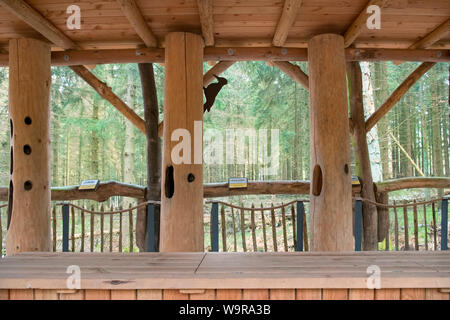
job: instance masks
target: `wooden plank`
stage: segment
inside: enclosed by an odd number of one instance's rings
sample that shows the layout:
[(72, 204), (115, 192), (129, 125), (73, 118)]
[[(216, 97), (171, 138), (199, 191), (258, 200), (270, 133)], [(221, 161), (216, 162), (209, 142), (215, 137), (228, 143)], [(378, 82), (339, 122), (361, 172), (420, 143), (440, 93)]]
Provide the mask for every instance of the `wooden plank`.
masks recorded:
[(244, 290), (240, 289), (217, 289), (216, 292), (216, 300), (242, 300), (243, 293), (242, 291)]
[[(122, 238), (123, 230), (123, 223), (122, 221), (123, 215), (121, 212), (119, 215), (119, 252), (122, 252), (123, 248), (123, 236)], [(119, 207), (119, 210), (122, 210), (122, 207)]]
[(245, 222), (245, 214), (244, 210), (241, 209), (240, 212), (241, 223), (240, 224), (241, 231), (242, 243), (243, 251), (246, 252), (247, 250), (246, 242), (245, 229), (246, 229)]
[(162, 300), (162, 290), (160, 289), (141, 289), (137, 290), (137, 300)]
[(433, 230), (434, 248), (434, 249), (436, 252), (438, 243), (437, 238), (437, 231), (436, 214), (435, 204), (433, 201), (432, 206), (432, 216), (433, 222), (432, 220), (433, 226), (432, 224)]
[(348, 290), (346, 289), (323, 289), (322, 292), (322, 300), (348, 300)]
[(86, 250), (84, 249), (85, 243), (85, 211), (83, 210), (82, 209), (80, 213), (81, 221), (81, 246), (80, 251), (83, 252)]
[(401, 295), (400, 294), (401, 300), (425, 300), (425, 289), (419, 288), (412, 288), (414, 289), (409, 288), (405, 289), (406, 288), (402, 288), (400, 291)]
[(271, 219), (272, 235), (273, 245), (273, 249), (276, 253), (278, 250), (277, 237), (276, 228), (276, 224), (275, 211), (273, 208), (273, 202), (271, 205)]
[(180, 293), (180, 290), (172, 289), (164, 289), (163, 292), (163, 300), (189, 300), (189, 294), (186, 294)]
[(431, 62), (424, 62), (409, 75), (397, 88), (386, 101), (383, 105), (378, 108), (368, 119), (365, 124), (366, 132), (369, 132), (377, 123), (383, 116), (387, 114), (418, 80), (437, 63)]
[(295, 289), (270, 289), (269, 292), (270, 300), (295, 300), (296, 296), (296, 292)]
[(203, 37), (205, 46), (214, 46), (214, 32), (213, 9), (213, 0), (197, 0), (198, 9), (199, 13), (202, 32)]
[(322, 300), (322, 289), (297, 289), (296, 292), (296, 300)]
[(425, 299), (428, 300), (450, 300), (450, 293), (446, 292), (441, 292), (441, 290), (439, 289), (435, 289), (435, 288), (433, 289), (425, 289)]
[(155, 36), (148, 25), (139, 8), (135, 1), (136, 0), (117, 0), (117, 2), (120, 6), (121, 9), (136, 32), (143, 41), (147, 47), (157, 47), (158, 42)]
[(221, 222), (222, 240), (222, 244), (223, 252), (227, 252), (227, 233), (226, 226), (227, 228), (226, 221), (225, 211), (225, 207), (223, 204), (221, 207)]
[[(52, 212), (52, 240), (53, 252), (56, 252), (57, 236), (57, 228), (56, 211), (56, 207), (53, 207)], [(1, 236), (0, 238), (1, 240)]]
[(9, 300), (9, 290), (7, 289), (0, 289), (0, 301), (5, 300)]
[(378, 289), (376, 290), (375, 291), (375, 300), (400, 300), (400, 289)]
[(272, 42), (274, 46), (278, 46), (279, 47), (283, 46), (287, 38), (290, 29), (294, 23), (298, 13), (298, 11), (302, 4), (302, 0), (285, 0), (284, 3), (280, 19), (279, 19)]
[(309, 77), (302, 71), (300, 67), (291, 63), (287, 61), (271, 61), (272, 64), (277, 67), (285, 73), (295, 81), (299, 83), (301, 85), (307, 90), (309, 90)]
[(137, 291), (135, 290), (111, 290), (111, 300), (136, 300), (137, 298)]
[[(261, 218), (262, 228), (263, 236), (264, 248), (264, 252), (267, 252), (267, 243), (266, 226), (264, 210), (261, 210)], [(263, 204), (261, 202), (261, 208), (263, 208)]]
[(296, 220), (295, 216), (296, 216), (294, 204), (292, 204), (291, 207), (291, 212), (292, 230), (293, 240), (294, 248), (297, 248), (296, 228)]
[(373, 289), (349, 289), (349, 300), (375, 300), (375, 293)]
[[(100, 243), (100, 252), (104, 252), (104, 215), (105, 214), (100, 214), (100, 238), (101, 236)], [(104, 207), (102, 203), (100, 210), (103, 213), (104, 211)]]
[(403, 207), (404, 232), (405, 248), (406, 251), (410, 249), (409, 242), (409, 230), (408, 214), (407, 207)]
[[(109, 234), (109, 251), (112, 252), (113, 250), (113, 216), (115, 215), (111, 214), (109, 216)], [(113, 211), (113, 207), (111, 204), (110, 211)]]
[(85, 300), (111, 300), (111, 290), (106, 290), (88, 289), (90, 290), (85, 290)]
[(10, 289), (9, 292), (9, 300), (33, 300), (34, 298), (34, 290), (32, 289)]
[(364, 8), (359, 15), (353, 22), (350, 26), (345, 33), (344, 38), (344, 44), (346, 48), (350, 46), (363, 31), (366, 30), (366, 23), (368, 19), (371, 15), (367, 10), (369, 6), (375, 5), (381, 8), (383, 8), (387, 2), (387, 0), (370, 0)]
[[(131, 210), (128, 211), (129, 223), (129, 252), (133, 252), (134, 251), (134, 247), (133, 226), (133, 211)], [(133, 207), (132, 206), (131, 202), (129, 205), (129, 208)]]
[(448, 34), (450, 30), (450, 17), (431, 32), (424, 37), (413, 44), (408, 48), (410, 49), (424, 49), (429, 47), (440, 40)]
[(288, 250), (287, 232), (286, 224), (286, 220), (285, 207), (282, 207), (281, 209), (282, 221), (283, 239), (284, 247), (284, 251), (287, 252)]
[(397, 209), (395, 205), (396, 205), (396, 203), (395, 199), (393, 203), (394, 207), (394, 228), (395, 236), (394, 234), (395, 240), (395, 250), (398, 251), (399, 251), (399, 229), (398, 220)]
[(309, 251), (309, 247), (308, 232), (307, 221), (306, 212), (304, 209), (303, 216), (303, 235), (304, 247), (304, 251)]
[(57, 292), (57, 290), (49, 290), (35, 289), (34, 292), (34, 300), (59, 300), (59, 296)]
[(85, 290), (76, 290), (75, 292), (71, 293), (59, 293), (59, 299), (62, 300), (84, 300), (85, 298)]
[[(91, 213), (90, 216), (90, 252), (94, 252), (94, 239), (95, 235), (94, 231), (95, 225), (95, 215)], [(91, 205), (91, 211), (94, 211), (94, 205)]]
[(71, 240), (72, 252), (75, 252), (75, 208), (73, 207), (71, 207)]
[(269, 300), (269, 290), (267, 289), (244, 289), (243, 292), (243, 300)]
[[(250, 210), (251, 220), (251, 227), (252, 237), (253, 247), (253, 251), (256, 252), (258, 251), (256, 239), (256, 231), (255, 216), (255, 212), (254, 210)], [(254, 209), (254, 205), (252, 202), (252, 209)]]
[(233, 237), (234, 243), (233, 241), (234, 247), (234, 252), (237, 252), (237, 243), (236, 228), (236, 224), (234, 212), (234, 208), (231, 208), (232, 221), (233, 227)]
[(418, 222), (417, 209), (416, 200), (414, 200), (413, 212), (414, 226), (414, 234), (415, 246), (415, 250), (418, 251), (419, 249), (419, 243), (418, 226)]
[(192, 300), (215, 300), (216, 298), (216, 293), (215, 289), (207, 289), (202, 293), (198, 293), (192, 294), (192, 292), (189, 296), (189, 299)]
[(424, 228), (424, 232), (425, 250), (429, 251), (427, 250), (429, 249), (428, 242), (428, 233), (427, 216), (426, 206), (424, 203), (423, 208), (423, 214)]

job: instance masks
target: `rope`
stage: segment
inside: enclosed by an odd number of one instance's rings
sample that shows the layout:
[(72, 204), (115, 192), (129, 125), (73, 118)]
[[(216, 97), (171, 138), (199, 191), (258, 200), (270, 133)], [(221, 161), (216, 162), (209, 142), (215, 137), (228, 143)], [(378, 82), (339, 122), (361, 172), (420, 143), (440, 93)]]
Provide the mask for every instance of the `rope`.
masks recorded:
[(104, 214), (102, 215), (109, 214), (117, 214), (131, 211), (147, 205), (148, 204), (160, 205), (160, 201), (147, 201), (139, 204), (133, 207), (128, 208), (114, 211), (106, 211), (108, 212), (102, 211), (95, 211), (87, 209), (84, 208), (71, 203), (63, 203), (65, 202), (60, 203), (56, 203), (56, 205), (67, 205), (80, 210), (87, 213), (92, 214)]
[(280, 209), (291, 205), (300, 201), (301, 202), (309, 202), (309, 200), (294, 200), (285, 204), (279, 205), (280, 206), (261, 208), (253, 208), (243, 207), (235, 205), (221, 201), (215, 201), (212, 200), (204, 202), (207, 203), (217, 203), (228, 206), (235, 209), (239, 210), (256, 211), (260, 211), (271, 210)]
[(0, 205), (0, 209), (4, 207), (7, 207), (8, 205), (8, 203)]
[(354, 198), (352, 199), (358, 200), (383, 208), (397, 208), (412, 207), (421, 205), (425, 205), (438, 202), (438, 201), (442, 201), (444, 198), (442, 197), (440, 198), (433, 199), (426, 201), (409, 203), (401, 204), (392, 204), (392, 205), (380, 203), (364, 198)]

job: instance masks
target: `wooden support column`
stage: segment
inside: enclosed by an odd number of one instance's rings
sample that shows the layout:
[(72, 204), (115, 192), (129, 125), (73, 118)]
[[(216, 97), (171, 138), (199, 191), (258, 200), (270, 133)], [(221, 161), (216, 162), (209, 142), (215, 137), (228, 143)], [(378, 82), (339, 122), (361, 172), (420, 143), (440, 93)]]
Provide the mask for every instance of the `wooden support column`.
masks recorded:
[(49, 135), (51, 73), (50, 68), (50, 45), (41, 41), (30, 39), (14, 39), (9, 41), (9, 58), (10, 62), (9, 77), (9, 110), (12, 126), (11, 153), (11, 174), (12, 216), (7, 235), (6, 243), (7, 255), (31, 251), (51, 251), (50, 214), (50, 133)]
[[(190, 33), (175, 32), (167, 34), (165, 44), (165, 102), (164, 113), (162, 178), (161, 217), (161, 233), (160, 252), (188, 252), (203, 251), (203, 184), (202, 147), (203, 137), (202, 130), (194, 130), (194, 122), (199, 120), (202, 125), (203, 117), (203, 41), (201, 37)], [(172, 142), (172, 135), (177, 128), (179, 133), (189, 133), (190, 141), (185, 137), (175, 137)], [(177, 160), (172, 155), (177, 157), (181, 155), (187, 160), (177, 164)], [(186, 146), (180, 153), (176, 150), (180, 147), (180, 143)], [(193, 156), (198, 153), (197, 159)]]
[[(350, 103), (353, 126), (353, 134), (355, 150), (359, 165), (359, 170), (358, 175), (361, 179), (362, 183), (361, 196), (372, 201), (376, 200), (372, 175), (365, 125), (363, 101), (363, 97), (362, 74), (359, 62), (349, 62), (347, 66), (350, 91)], [(376, 206), (363, 202), (363, 250), (377, 250), (377, 223), (378, 219)]]
[(312, 251), (352, 251), (354, 247), (352, 227), (352, 192), (350, 166), (350, 132), (349, 128), (344, 40), (342, 36), (334, 34), (324, 34), (313, 37), (309, 42), (308, 48), (310, 100), (311, 160), (311, 188), (310, 193), (311, 209)]

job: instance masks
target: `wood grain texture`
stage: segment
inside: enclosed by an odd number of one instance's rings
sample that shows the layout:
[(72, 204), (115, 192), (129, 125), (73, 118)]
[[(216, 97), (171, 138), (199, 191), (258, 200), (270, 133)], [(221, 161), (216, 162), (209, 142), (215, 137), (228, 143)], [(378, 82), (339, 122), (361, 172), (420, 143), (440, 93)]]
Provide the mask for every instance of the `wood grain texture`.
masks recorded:
[(163, 294), (162, 290), (158, 289), (140, 289), (138, 290), (137, 291), (137, 300), (161, 300), (163, 296), (162, 294)]
[(400, 300), (400, 289), (378, 289), (376, 290), (375, 291), (375, 300)]
[(350, 300), (375, 300), (375, 293), (373, 289), (349, 289), (348, 298)]
[(104, 290), (88, 289), (90, 290), (85, 290), (85, 300), (111, 300), (111, 290)]
[(297, 289), (296, 292), (296, 300), (322, 300), (322, 289)]
[(244, 289), (243, 292), (243, 300), (269, 300), (269, 290), (267, 289)]
[(7, 289), (0, 289), (0, 300), (9, 300), (9, 290)]
[(34, 298), (34, 290), (32, 289), (13, 289), (9, 290), (9, 299), (12, 300), (33, 300)]
[(271, 63), (275, 66), (277, 67), (285, 73), (290, 77), (301, 85), (306, 89), (309, 90), (309, 77), (302, 71), (300, 67), (289, 62), (285, 61), (272, 61)]
[(111, 290), (111, 300), (136, 300), (137, 298), (137, 291), (135, 290)]
[(59, 300), (84, 300), (85, 298), (85, 290), (76, 290), (75, 292), (71, 293), (59, 293)]
[(213, 8), (213, 0), (197, 0), (198, 9), (199, 13), (202, 32), (204, 41), (206, 46), (214, 46), (214, 31)]
[(243, 290), (241, 289), (217, 289), (216, 292), (216, 300), (242, 300), (243, 296)]
[(180, 290), (174, 289), (164, 289), (163, 292), (163, 300), (189, 300), (189, 294), (183, 293), (180, 292)]
[(424, 300), (425, 298), (425, 289), (419, 288), (402, 288), (400, 291), (400, 296), (401, 300)]
[(206, 289), (208, 290), (204, 290), (203, 293), (192, 293), (189, 295), (189, 299), (192, 300), (215, 300), (216, 298), (216, 290), (214, 289)]
[(302, 0), (285, 0), (280, 18), (278, 22), (272, 42), (274, 46), (279, 46), (277, 47), (283, 46), (288, 36), (289, 30), (294, 23), (298, 13), (299, 9), (302, 4)]
[(450, 300), (450, 293), (448, 292), (442, 292), (442, 290), (438, 289), (425, 289), (425, 299), (428, 300)]
[(346, 289), (323, 289), (322, 294), (322, 300), (348, 300), (348, 290)]
[(270, 300), (295, 300), (296, 296), (296, 294), (295, 289), (270, 289), (269, 292)]

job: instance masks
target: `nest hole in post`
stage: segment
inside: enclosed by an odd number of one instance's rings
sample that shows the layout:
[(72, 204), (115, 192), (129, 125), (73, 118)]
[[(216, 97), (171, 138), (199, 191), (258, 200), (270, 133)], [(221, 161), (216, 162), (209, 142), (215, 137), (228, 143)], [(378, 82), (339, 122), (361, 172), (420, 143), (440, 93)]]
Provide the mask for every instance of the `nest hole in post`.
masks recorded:
[(313, 171), (312, 184), (312, 193), (314, 196), (318, 196), (321, 194), (323, 182), (322, 171), (320, 165), (318, 165), (316, 164)]

